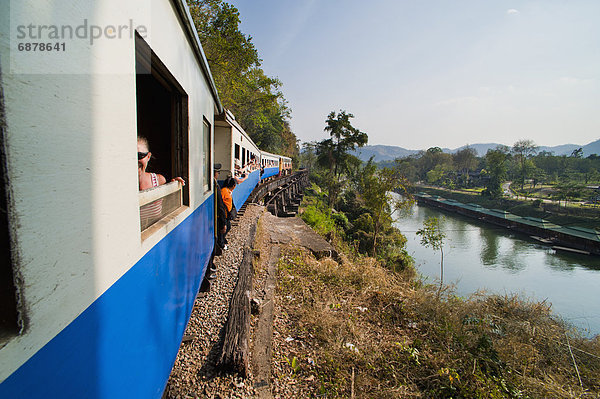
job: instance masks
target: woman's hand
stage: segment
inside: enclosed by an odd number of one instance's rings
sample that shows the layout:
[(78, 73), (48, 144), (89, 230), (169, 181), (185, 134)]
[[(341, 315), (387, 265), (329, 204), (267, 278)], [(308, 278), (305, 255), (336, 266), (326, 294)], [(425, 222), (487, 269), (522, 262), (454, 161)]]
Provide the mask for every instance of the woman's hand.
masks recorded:
[(179, 177), (176, 177), (171, 180), (172, 181), (176, 181), (180, 182), (183, 186), (185, 186), (185, 182), (183, 178)]

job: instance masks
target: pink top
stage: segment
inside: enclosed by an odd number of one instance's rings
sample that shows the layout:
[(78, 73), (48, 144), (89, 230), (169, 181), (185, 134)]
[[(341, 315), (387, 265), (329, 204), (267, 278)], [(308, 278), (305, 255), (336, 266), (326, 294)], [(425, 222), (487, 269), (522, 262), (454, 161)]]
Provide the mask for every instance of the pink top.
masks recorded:
[[(142, 222), (146, 219), (151, 219), (160, 218), (162, 211), (162, 198), (145, 205), (140, 208), (140, 217)], [(151, 173), (152, 187), (159, 187), (158, 177), (155, 173)]]

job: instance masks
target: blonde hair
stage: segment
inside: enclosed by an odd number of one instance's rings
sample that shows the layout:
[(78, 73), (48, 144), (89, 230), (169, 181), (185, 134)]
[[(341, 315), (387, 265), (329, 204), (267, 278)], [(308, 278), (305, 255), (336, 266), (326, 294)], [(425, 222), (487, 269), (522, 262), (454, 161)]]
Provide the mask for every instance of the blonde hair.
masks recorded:
[(140, 144), (145, 145), (146, 148), (148, 152), (150, 151), (148, 141), (145, 137), (141, 136), (137, 136), (137, 143)]

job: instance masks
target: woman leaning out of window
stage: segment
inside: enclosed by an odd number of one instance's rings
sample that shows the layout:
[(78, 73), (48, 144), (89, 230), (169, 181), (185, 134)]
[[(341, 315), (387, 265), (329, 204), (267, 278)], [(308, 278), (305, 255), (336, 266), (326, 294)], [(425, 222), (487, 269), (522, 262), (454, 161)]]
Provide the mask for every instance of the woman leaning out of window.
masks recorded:
[[(143, 137), (138, 137), (137, 141), (138, 161), (138, 166), (139, 188), (140, 191), (161, 185), (166, 183), (166, 179), (162, 174), (152, 173), (145, 172), (152, 155), (149, 149), (148, 141)], [(180, 177), (176, 177), (171, 181), (178, 181), (183, 185), (185, 185), (185, 181)]]

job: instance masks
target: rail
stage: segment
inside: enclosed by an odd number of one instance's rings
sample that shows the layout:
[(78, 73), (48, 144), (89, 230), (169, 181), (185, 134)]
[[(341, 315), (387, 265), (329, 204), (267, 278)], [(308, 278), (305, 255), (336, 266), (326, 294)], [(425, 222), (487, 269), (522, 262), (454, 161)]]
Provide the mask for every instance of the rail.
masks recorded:
[(256, 202), (262, 199), (268, 194), (281, 187), (308, 175), (308, 170), (302, 170), (287, 176), (283, 176), (265, 183), (262, 183), (255, 188), (248, 198), (249, 203)]

